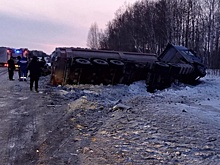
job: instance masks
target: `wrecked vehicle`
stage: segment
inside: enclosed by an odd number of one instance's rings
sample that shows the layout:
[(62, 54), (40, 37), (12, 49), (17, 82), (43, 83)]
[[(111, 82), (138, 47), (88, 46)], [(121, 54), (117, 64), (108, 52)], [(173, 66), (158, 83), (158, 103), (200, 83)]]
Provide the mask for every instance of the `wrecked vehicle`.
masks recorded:
[(148, 91), (152, 92), (156, 89), (163, 89), (169, 87), (173, 83), (171, 82), (177, 81), (189, 84), (193, 84), (202, 77), (206, 76), (206, 67), (202, 62), (201, 58), (198, 57), (194, 51), (182, 46), (172, 45), (174, 44), (168, 44), (164, 51), (161, 54), (158, 58), (158, 61), (155, 62), (147, 77)]
[(136, 81), (142, 80), (146, 80), (147, 89), (149, 92), (153, 92), (157, 89), (163, 89), (168, 87), (176, 80), (183, 82), (191, 83), (206, 75), (205, 68), (200, 58), (196, 56), (194, 52), (182, 46), (176, 46), (169, 43), (166, 48), (160, 56), (152, 53), (123, 52), (119, 51), (114, 51), (96, 50), (77, 48), (56, 48), (52, 54), (51, 63), (51, 78), (50, 83), (53, 85), (78, 84), (105, 84), (103, 85), (112, 84), (130, 84)]

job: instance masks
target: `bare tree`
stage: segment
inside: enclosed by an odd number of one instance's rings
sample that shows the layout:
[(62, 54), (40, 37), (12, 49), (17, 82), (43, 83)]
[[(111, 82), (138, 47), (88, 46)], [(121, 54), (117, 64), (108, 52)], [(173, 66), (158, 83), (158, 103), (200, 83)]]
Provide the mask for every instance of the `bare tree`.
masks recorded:
[(99, 44), (100, 34), (99, 29), (97, 23), (93, 23), (90, 28), (89, 33), (88, 31), (87, 45), (89, 48), (94, 49), (99, 49)]
[[(210, 67), (220, 67), (220, 43), (220, 0), (139, 0), (131, 6), (127, 6), (124, 10), (120, 10), (112, 21), (110, 21), (105, 32), (100, 36), (99, 41), (100, 48), (105, 49), (129, 51), (139, 51), (144, 52), (146, 51), (155, 52), (159, 54), (163, 51), (165, 46), (170, 42), (171, 43), (185, 46), (196, 51), (199, 56), (203, 58), (204, 62)], [(94, 34), (94, 30), (90, 29), (90, 33)], [(91, 37), (89, 41), (93, 41)]]

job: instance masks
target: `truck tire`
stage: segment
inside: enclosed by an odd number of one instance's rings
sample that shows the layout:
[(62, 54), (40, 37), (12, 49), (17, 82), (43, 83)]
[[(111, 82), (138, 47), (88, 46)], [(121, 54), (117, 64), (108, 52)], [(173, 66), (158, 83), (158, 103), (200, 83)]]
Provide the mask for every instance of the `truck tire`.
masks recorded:
[(118, 60), (113, 59), (109, 60), (109, 63), (116, 66), (124, 66), (124, 63), (123, 62), (119, 60)]
[(91, 65), (91, 62), (89, 60), (82, 58), (78, 58), (76, 60), (75, 58), (75, 62), (78, 64), (85, 65)]
[(97, 65), (108, 66), (109, 65), (108, 62), (102, 59), (93, 59), (92, 62)]

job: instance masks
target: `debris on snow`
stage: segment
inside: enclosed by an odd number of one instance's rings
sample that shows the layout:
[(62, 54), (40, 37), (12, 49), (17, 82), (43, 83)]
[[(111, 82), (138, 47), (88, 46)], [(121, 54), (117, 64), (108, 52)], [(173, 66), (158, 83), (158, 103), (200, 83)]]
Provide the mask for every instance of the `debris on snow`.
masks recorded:
[(132, 108), (123, 104), (120, 103), (116, 105), (112, 108), (113, 111), (120, 110), (128, 110)]

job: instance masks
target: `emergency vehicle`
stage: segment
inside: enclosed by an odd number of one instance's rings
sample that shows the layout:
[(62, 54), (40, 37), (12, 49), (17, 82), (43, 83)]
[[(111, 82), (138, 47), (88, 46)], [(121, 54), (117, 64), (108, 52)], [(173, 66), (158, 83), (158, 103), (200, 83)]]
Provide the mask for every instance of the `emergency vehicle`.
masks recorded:
[[(0, 66), (3, 67), (8, 67), (8, 63), (7, 63), (11, 56), (14, 58), (15, 64), (16, 64), (18, 60), (18, 56), (22, 57), (23, 56), (27, 57), (28, 55), (28, 49), (24, 48), (15, 49), (13, 48), (4, 47), (0, 47)], [(18, 65), (15, 65), (16, 68), (18, 68)]]

